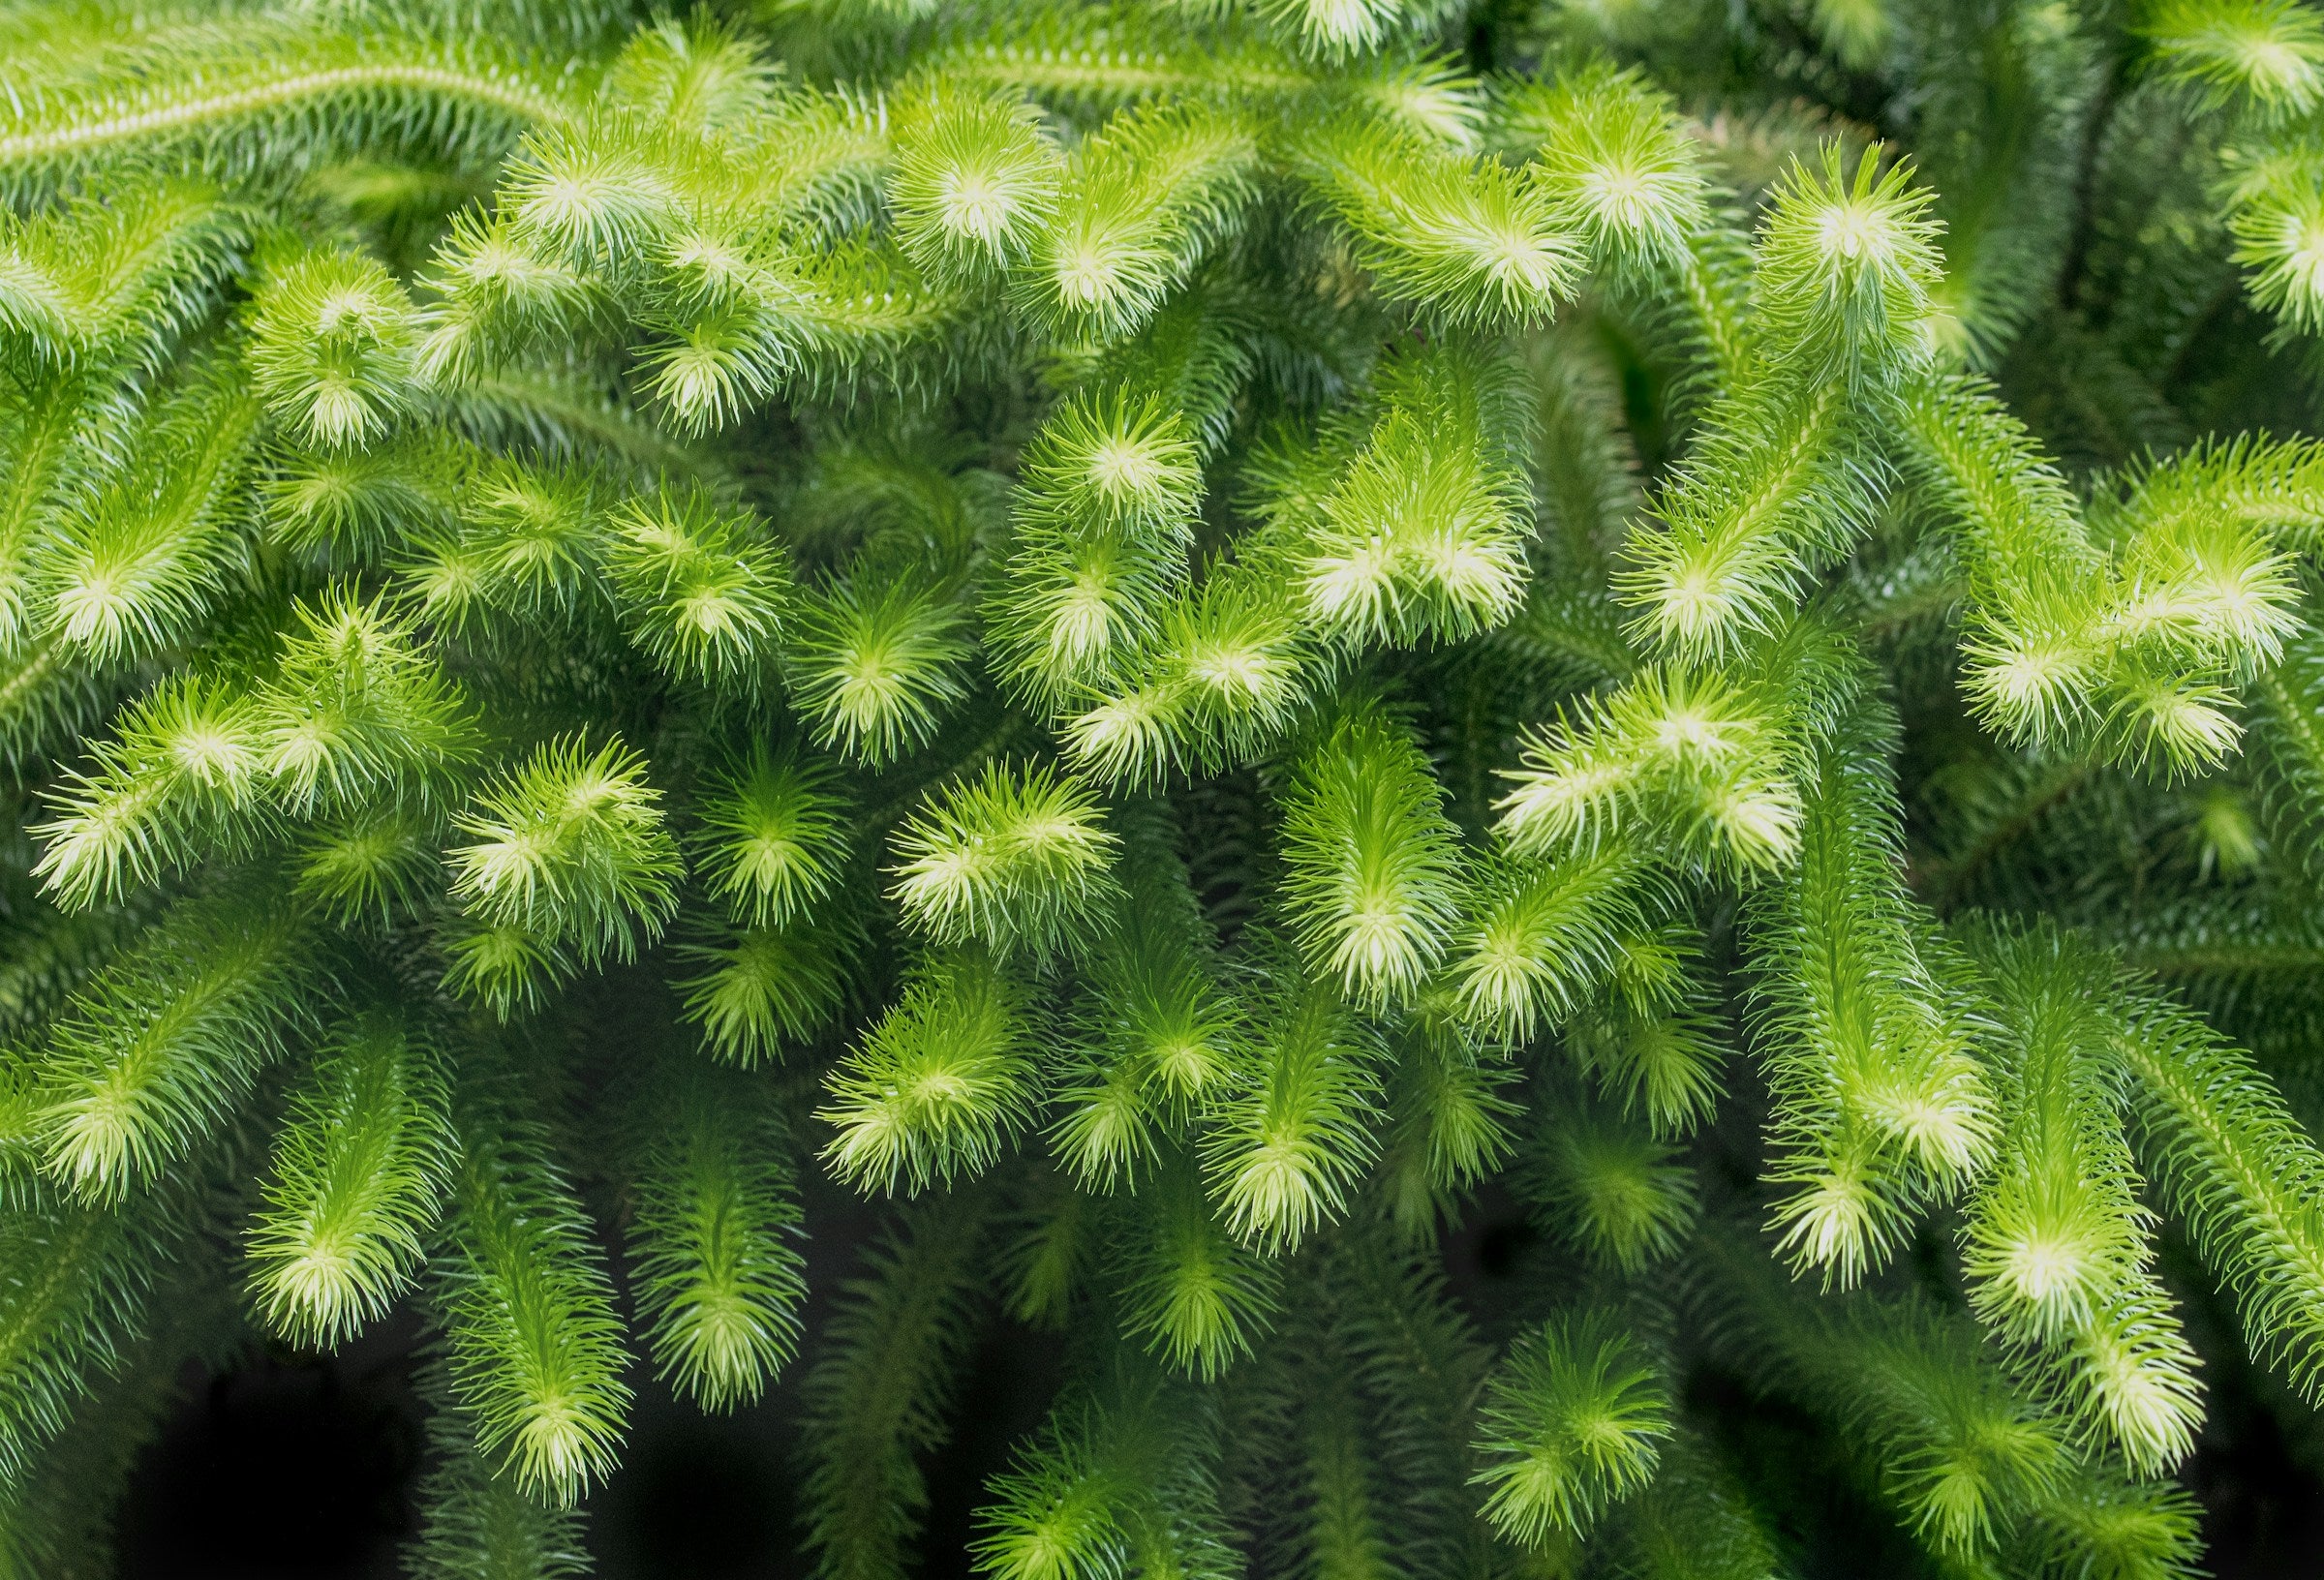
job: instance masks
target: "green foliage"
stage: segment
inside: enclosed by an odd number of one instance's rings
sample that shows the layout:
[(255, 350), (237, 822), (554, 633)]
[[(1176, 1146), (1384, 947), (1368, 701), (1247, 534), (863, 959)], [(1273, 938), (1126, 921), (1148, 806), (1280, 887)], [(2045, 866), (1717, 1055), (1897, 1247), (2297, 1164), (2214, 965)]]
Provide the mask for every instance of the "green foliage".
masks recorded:
[(451, 1144), (440, 1055), (421, 1035), (388, 1017), (376, 1015), (338, 1028), (319, 1057), (312, 1078), (293, 1098), (293, 1118), (278, 1133), (266, 1212), (254, 1222), (249, 1236), (256, 1290), (270, 1325), (292, 1338), (330, 1346), (384, 1313), (411, 1281), (442, 1206)]
[(1294, 793), (1284, 814), (1285, 889), (1310, 966), (1360, 1004), (1376, 1005), (1406, 999), (1419, 988), (1441, 958), (1456, 911), (1459, 878), (1455, 830), (1435, 805), (1441, 794), (1420, 754), (1380, 718), (1361, 714), (1345, 722), (1297, 766)]
[(907, 1209), (904, 1228), (868, 1249), (865, 1272), (848, 1283), (806, 1385), (806, 1411), (801, 1439), (807, 1540), (823, 1573), (872, 1580), (902, 1573), (929, 1501), (919, 1458), (942, 1444), (951, 1431), (947, 1412), (979, 1316), (976, 1262), (985, 1242), (991, 1203), (972, 1190), (933, 1196)]
[[(824, 1580), (973, 1567), (999, 1580), (1874, 1573), (2179, 1577), (2202, 1563), (2200, 1510), (2175, 1479), (2206, 1436), (2266, 1409), (2304, 1454), (2324, 1375), (2324, 1174), (2314, 1047), (2324, 1008), (2324, 23), (2291, 0), (1813, 0), (1813, 4), (738, 0), (678, 18), (623, 0), (0, 6), (0, 1576), (102, 1569), (113, 1499), (190, 1363), (336, 1349), (416, 1305), (428, 1455), (412, 1572), (520, 1580), (588, 1570), (581, 1504), (619, 1473), (635, 1389), (796, 1426), (801, 1546)], [(967, 1475), (964, 1553), (928, 1553)]]
[(588, 1573), (589, 1562), (576, 1510), (545, 1506), (523, 1491), (512, 1476), (499, 1475), (479, 1447), (474, 1420), (454, 1402), (441, 1365), (424, 1374), (422, 1383), (433, 1407), (428, 1423), (432, 1468), (424, 1483), (425, 1521), (408, 1556), (415, 1573), (466, 1580), (506, 1580), (511, 1577), (556, 1580)]
[(1217, 1531), (1215, 1474), (1216, 1442), (1206, 1392), (1162, 1377), (1129, 1354), (1115, 1358), (1110, 1368), (1101, 1352), (1081, 1361), (1091, 1375), (1085, 1399), (1058, 1404), (1047, 1431), (1009, 1474), (994, 1478), (982, 1534), (970, 1548), (979, 1570), (1008, 1580), (1051, 1580), (1127, 1569), (1205, 1575), (1233, 1571)]
[(636, 1296), (657, 1368), (706, 1410), (752, 1402), (796, 1352), (799, 1304), (805, 1291), (799, 1250), (791, 1242), (799, 1219), (785, 1137), (746, 1085), (708, 1066), (689, 1060), (644, 1103), (632, 1236)]
[(1378, 1080), (1374, 1044), (1352, 1009), (1324, 982), (1305, 979), (1288, 959), (1277, 957), (1278, 985), (1261, 1011), (1255, 1063), (1204, 1136), (1206, 1173), (1227, 1229), (1239, 1240), (1269, 1255), (1287, 1251), (1346, 1209), (1350, 1188), (1377, 1155)]
[(471, 840), (446, 850), (451, 897), (474, 929), (456, 939), (452, 982), (505, 1014), (535, 991), (548, 965), (633, 956), (640, 937), (657, 937), (675, 905), (675, 880), (683, 865), (674, 842), (661, 826), (657, 792), (644, 781), (644, 761), (613, 743), (590, 754), (577, 738), (547, 744), (477, 796), (474, 810), (460, 814), (455, 827)]
[(543, 1124), (518, 1090), (515, 1073), (478, 1061), (471, 1089), (457, 1093), (454, 1119), (462, 1158), (452, 1185), (434, 1302), (441, 1312), (450, 1393), (473, 1419), (474, 1443), (495, 1476), (552, 1508), (567, 1507), (614, 1468), (630, 1390), (622, 1379), (627, 1357), (601, 1256), (591, 1238), (588, 1215), (549, 1153)]
[(299, 1018), (306, 973), (296, 912), (284, 904), (279, 888), (261, 881), (216, 898), (181, 901), (161, 925), (91, 981), (54, 1021), (41, 1066), (41, 1105), (27, 1117), (46, 1173), (80, 1200), (102, 1202), (147, 1185), (196, 1149), (250, 1099), (261, 1070), (282, 1053), (286, 1026)]
[(815, 1115), (838, 1132), (823, 1151), (824, 1160), (840, 1177), (892, 1191), (902, 1184), (910, 1193), (985, 1171), (998, 1157), (1003, 1140), (1031, 1116), (1035, 1067), (1025, 992), (988, 954), (966, 953), (935, 958), (913, 978), (901, 1001), (887, 1012), (833, 1073), (827, 1083), (832, 1102)]
[(783, 925), (824, 897), (837, 880), (846, 838), (840, 825), (841, 802), (827, 789), (827, 774), (815, 763), (777, 759), (763, 749), (723, 777), (701, 810), (702, 839), (697, 861), (713, 897), (723, 899), (736, 921), (751, 926)]
[(1657, 1441), (1668, 1432), (1668, 1405), (1651, 1371), (1642, 1365), (1617, 1328), (1599, 1314), (1589, 1313), (1552, 1324), (1514, 1346), (1480, 1413), (1484, 1467), (1478, 1477), (1492, 1488), (1483, 1512), (1503, 1534), (1527, 1546), (1541, 1545), (1550, 1535), (1582, 1532), (1609, 1504), (1648, 1483), (1658, 1464)]

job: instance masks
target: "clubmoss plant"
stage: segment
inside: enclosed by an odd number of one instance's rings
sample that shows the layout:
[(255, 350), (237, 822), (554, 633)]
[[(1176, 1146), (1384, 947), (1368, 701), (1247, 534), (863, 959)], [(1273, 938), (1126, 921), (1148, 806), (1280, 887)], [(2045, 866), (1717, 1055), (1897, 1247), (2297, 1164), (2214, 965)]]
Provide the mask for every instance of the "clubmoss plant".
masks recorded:
[[(106, 1574), (112, 1504), (186, 1373), (266, 1343), (321, 1352), (411, 1312), (428, 1456), (408, 1566), (418, 1577), (585, 1573), (590, 1498), (619, 1474), (639, 1390), (770, 1415), (797, 1445), (800, 1573), (866, 1580), (971, 1567), (997, 1580), (1427, 1580), (1871, 1572), (2159, 1580), (2202, 1572), (2204, 1531), (2181, 1474), (2227, 1386), (2312, 1456), (2324, 1363), (2324, 17), (2300, 0), (726, 0), (684, 16), (617, 0), (0, 0), (0, 1579)], [(932, 1480), (980, 1355), (1040, 1353), (1055, 1391), (978, 1465), (970, 1534), (933, 1552)]]

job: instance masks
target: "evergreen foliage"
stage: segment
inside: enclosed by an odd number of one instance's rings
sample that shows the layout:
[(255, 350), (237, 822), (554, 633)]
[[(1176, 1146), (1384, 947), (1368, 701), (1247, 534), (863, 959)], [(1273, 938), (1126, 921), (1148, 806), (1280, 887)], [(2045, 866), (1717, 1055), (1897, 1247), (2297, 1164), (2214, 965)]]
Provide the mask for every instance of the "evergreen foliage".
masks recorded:
[[(617, 1474), (639, 1388), (795, 1425), (803, 1562), (830, 1580), (902, 1580), (928, 1546), (931, 1484), (980, 1345), (1036, 1344), (1063, 1359), (1043, 1423), (987, 1465), (963, 1562), (996, 1580), (1495, 1580), (1525, 1575), (2195, 1575), (2205, 1538), (2184, 1474), (2222, 1377), (2265, 1367), (2287, 1418), (2324, 1399), (2324, 17), (2300, 0), (1635, 0), (730, 1), (681, 16), (618, 0), (0, 0), (0, 1577), (104, 1573), (112, 1501), (185, 1370), (266, 1343), (330, 1351), (404, 1308), (418, 1314), (428, 1452), (412, 1574), (541, 1579), (588, 1572), (587, 1499)], [(1487, 1277), (1471, 1242), (1496, 1213), (1537, 1231)], [(1750, 1444), (1776, 1418), (1815, 1451), (1771, 1471)]]

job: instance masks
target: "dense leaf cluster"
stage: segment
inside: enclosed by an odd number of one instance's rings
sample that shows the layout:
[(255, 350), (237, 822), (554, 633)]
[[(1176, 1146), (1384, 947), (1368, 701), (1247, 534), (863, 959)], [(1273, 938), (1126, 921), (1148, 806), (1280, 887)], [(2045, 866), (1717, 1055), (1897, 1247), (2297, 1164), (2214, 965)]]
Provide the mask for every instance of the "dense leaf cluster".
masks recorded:
[[(2296, 1443), (2324, 1379), (2324, 18), (2295, 0), (769, 0), (676, 18), (607, 0), (336, 0), (279, 4), (0, 4), (0, 699), (11, 835), (0, 873), (0, 1576), (104, 1573), (109, 1501), (183, 1370), (257, 1340), (327, 1350), (404, 1307), (424, 1322), (430, 1457), (413, 1574), (553, 1577), (587, 1568), (582, 1501), (617, 1470), (637, 1386), (796, 1421), (806, 1559), (828, 1580), (892, 1580), (917, 1563), (933, 1456), (981, 1333), (1057, 1332), (1066, 1379), (1041, 1428), (988, 1473), (970, 1560), (996, 1580), (1784, 1575), (1855, 1550), (1844, 1504), (1894, 1526), (1877, 1564), (1950, 1575), (2189, 1576), (2202, 1534), (2179, 1485), (2217, 1369), (2254, 1362)], [(1443, 1247), (1490, 1209), (1537, 1229), (1504, 1278), (1452, 1289)], [(1813, 1423), (1790, 1465), (1746, 1450), (1774, 1416)], [(810, 1228), (885, 1220), (862, 1245), (810, 1243)]]

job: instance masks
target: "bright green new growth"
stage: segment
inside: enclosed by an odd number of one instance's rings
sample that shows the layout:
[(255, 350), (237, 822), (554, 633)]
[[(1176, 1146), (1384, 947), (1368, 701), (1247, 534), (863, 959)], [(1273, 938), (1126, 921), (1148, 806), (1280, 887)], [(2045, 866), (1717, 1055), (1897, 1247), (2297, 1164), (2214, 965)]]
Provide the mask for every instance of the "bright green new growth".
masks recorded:
[(603, 566), (626, 633), (656, 667), (675, 678), (698, 679), (748, 693), (775, 665), (789, 582), (785, 562), (753, 523), (724, 508), (699, 488), (627, 502), (612, 519)]
[(248, 1231), (256, 1290), (270, 1325), (292, 1338), (328, 1347), (383, 1314), (410, 1284), (441, 1209), (451, 1139), (439, 1052), (404, 1024), (376, 1014), (338, 1030), (318, 1060), (313, 1079), (294, 1098), (294, 1118), (278, 1133), (266, 1208)]
[(681, 860), (657, 808), (658, 793), (643, 780), (643, 761), (612, 743), (590, 754), (576, 738), (546, 744), (478, 796), (474, 809), (457, 817), (454, 828), (468, 839), (446, 850), (450, 898), (474, 928), (456, 940), (452, 981), (505, 1015), (539, 991), (544, 975), (570, 960), (588, 965), (607, 955), (631, 958), (640, 940), (657, 936), (675, 905)]
[[(1451, 3), (1446, 0), (737, 0), (679, 18), (618, 0), (0, 5), (0, 744), (12, 828), (0, 867), (0, 1577), (105, 1571), (111, 1506), (192, 1363), (336, 1349), (415, 1312), (427, 1431), (412, 1572), (530, 1580), (588, 1571), (587, 1500), (619, 1474), (639, 1390), (767, 1418), (796, 1442), (799, 1541), (819, 1580), (895, 1580), (966, 1565), (1000, 1580), (1781, 1575), (1816, 1569), (2167, 1580), (2200, 1571), (2203, 1511), (2173, 1477), (2241, 1420), (2308, 1454), (2324, 1380), (2324, 21), (2294, 0)], [(963, 1467), (978, 1485), (963, 1552), (929, 1552)]]
[(1669, 1406), (1652, 1371), (1604, 1314), (1590, 1312), (1529, 1335), (1514, 1347), (1480, 1411), (1482, 1468), (1476, 1479), (1491, 1488), (1483, 1512), (1502, 1533), (1525, 1546), (1540, 1546), (1552, 1535), (1581, 1533), (1612, 1504), (1648, 1483), (1658, 1464), (1658, 1441), (1669, 1434)]
[(1301, 944), (1311, 968), (1336, 983), (1348, 998), (1360, 1004), (1378, 1005), (1408, 999), (1440, 961), (1455, 916), (1460, 885), (1455, 828), (1438, 811), (1439, 791), (1421, 754), (1385, 720), (1365, 714), (1341, 724), (1298, 765), (1294, 794), (1284, 813), (1285, 894), (1296, 910)]
[(798, 1305), (805, 1291), (799, 1250), (791, 1243), (799, 1218), (784, 1137), (746, 1086), (697, 1062), (673, 1071), (667, 1095), (642, 1106), (637, 1214), (632, 1227), (639, 1306), (658, 1370), (705, 1410), (720, 1410), (753, 1402), (797, 1350)]
[(1032, 1109), (1034, 1065), (1024, 989), (988, 954), (965, 952), (933, 960), (832, 1074), (827, 1083), (832, 1102), (814, 1115), (837, 1131), (822, 1156), (841, 1178), (911, 1194), (983, 1172), (997, 1159), (1005, 1136), (1023, 1127)]
[(894, 837), (898, 861), (889, 894), (912, 929), (943, 944), (978, 940), (1001, 956), (1020, 949), (1045, 954), (1089, 927), (1115, 890), (1109, 865), (1118, 839), (1105, 829), (1096, 800), (1080, 784), (1040, 766), (1021, 773), (995, 764), (981, 776), (945, 793)]
[(296, 439), (321, 450), (362, 444), (384, 434), (412, 402), (416, 312), (404, 289), (377, 259), (357, 255), (315, 254), (290, 260), (269, 274), (260, 291), (253, 316), (250, 362), (257, 393)]
[(1366, 1031), (1325, 982), (1303, 981), (1286, 959), (1274, 965), (1282, 978), (1263, 1009), (1253, 1068), (1206, 1132), (1204, 1147), (1208, 1189), (1226, 1229), (1239, 1241), (1271, 1256), (1289, 1251), (1346, 1208), (1350, 1189), (1376, 1154), (1377, 1076)]
[(457, 1092), (454, 1120), (463, 1157), (453, 1181), (433, 1302), (442, 1316), (451, 1394), (474, 1419), (475, 1445), (521, 1492), (552, 1508), (569, 1506), (614, 1468), (630, 1390), (621, 1378), (627, 1359), (605, 1268), (590, 1234), (586, 1210), (550, 1158), (511, 1074), (487, 1068), (472, 1091)]
[(300, 1014), (305, 962), (296, 930), (297, 917), (277, 890), (259, 882), (239, 894), (180, 902), (136, 950), (88, 982), (54, 1023), (27, 1128), (46, 1175), (81, 1200), (116, 1200), (184, 1159), (250, 1098), (261, 1070), (283, 1052), (285, 1029)]
[(847, 837), (841, 826), (841, 802), (829, 791), (829, 776), (814, 764), (777, 758), (761, 747), (747, 763), (723, 775), (700, 811), (704, 834), (697, 861), (711, 894), (724, 900), (735, 921), (751, 927), (783, 925), (820, 901), (836, 883)]

